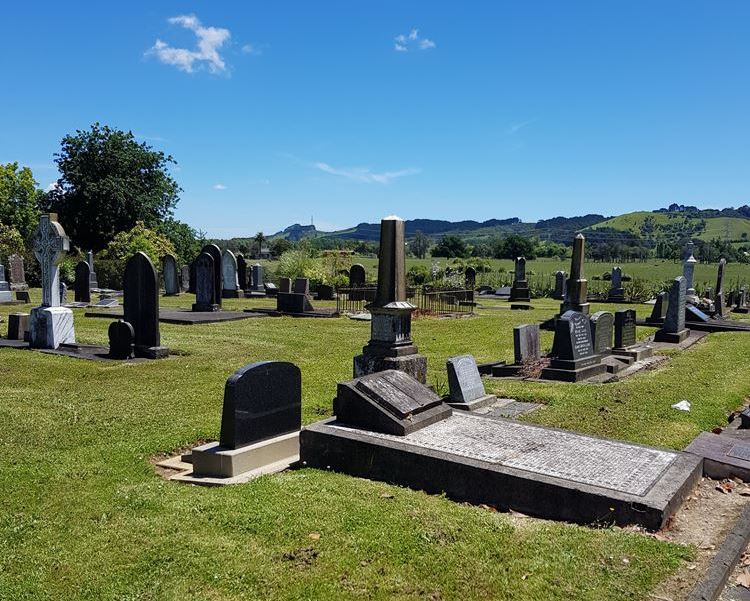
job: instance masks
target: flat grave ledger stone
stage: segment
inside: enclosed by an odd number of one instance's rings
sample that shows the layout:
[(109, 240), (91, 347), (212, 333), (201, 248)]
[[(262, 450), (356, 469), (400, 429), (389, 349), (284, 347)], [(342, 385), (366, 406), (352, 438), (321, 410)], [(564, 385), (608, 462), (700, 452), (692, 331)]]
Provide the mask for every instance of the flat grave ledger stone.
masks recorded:
[(165, 357), (169, 355), (169, 349), (161, 346), (159, 322), (159, 289), (157, 272), (148, 256), (144, 253), (139, 251), (127, 261), (123, 281), (123, 307), (124, 321), (129, 323), (133, 327), (134, 333), (134, 351), (136, 356), (154, 359)]
[(207, 253), (213, 258), (213, 271), (214, 299), (213, 303), (217, 304), (220, 307), (222, 303), (223, 279), (222, 260), (222, 253), (218, 246), (214, 244), (208, 244), (203, 247), (202, 251)]
[(24, 341), (29, 327), (29, 313), (11, 313), (8, 317), (8, 340)]
[(611, 312), (603, 311), (599, 311), (590, 316), (590, 320), (591, 334), (593, 342), (594, 353), (599, 354), (606, 354), (612, 349), (613, 341), (614, 316)]
[(76, 303), (91, 303), (90, 280), (90, 266), (88, 262), (82, 260), (77, 263), (75, 269), (74, 292), (74, 299)]
[(27, 290), (28, 286), (25, 277), (25, 266), (23, 257), (17, 254), (12, 254), (8, 259), (9, 272), (11, 288), (13, 290)]
[(242, 474), (260, 470), (266, 472), (284, 469), (299, 459), (299, 432), (301, 428), (301, 374), (299, 368), (292, 363), (267, 361), (248, 365), (235, 372), (226, 382), (222, 415), (220, 441), (193, 448), (193, 477), (226, 478), (236, 478)]
[(694, 439), (686, 449), (686, 452), (694, 454), (698, 457), (703, 458), (703, 471), (706, 476), (715, 479), (738, 478), (745, 482), (750, 482), (750, 440), (724, 434), (719, 435), (709, 432), (702, 432)]
[(183, 265), (180, 270), (181, 290), (184, 292), (190, 291), (191, 283), (190, 281), (191, 277), (190, 265)]
[(40, 272), (42, 288), (42, 305), (31, 310), (29, 326), (29, 342), (31, 348), (56, 349), (62, 344), (75, 344), (73, 314), (71, 310), (61, 306), (60, 289), (60, 272), (59, 265), (69, 248), (69, 240), (54, 213), (42, 215), (37, 229), (33, 237), (33, 251), (40, 264)]
[(253, 265), (251, 270), (252, 274), (252, 284), (251, 289), (255, 292), (265, 292), (264, 283), (264, 270), (262, 265), (258, 263)]
[(6, 279), (4, 266), (0, 265), (0, 303), (7, 303), (12, 301), (12, 297), (10, 285)]
[(220, 307), (216, 298), (216, 292), (214, 272), (215, 270), (215, 263), (212, 255), (206, 252), (202, 252), (194, 263), (195, 265), (195, 277), (192, 281), (194, 286), (196, 297), (196, 301), (191, 308), (195, 312), (212, 312), (219, 311)]
[(452, 411), (437, 394), (405, 372), (396, 370), (386, 370), (357, 378), (338, 384), (337, 395), (334, 401), (334, 412), (340, 423), (367, 430), (403, 436), (450, 416)]
[(31, 303), (30, 294), (28, 290), (19, 290), (15, 292), (16, 296), (16, 300), (19, 302), (28, 304)]
[(113, 359), (129, 359), (134, 357), (135, 333), (132, 325), (124, 320), (118, 320), (111, 323), (108, 329), (109, 347), (109, 356)]
[(271, 296), (273, 297), (277, 295), (279, 291), (277, 286), (272, 282), (265, 282), (264, 285), (264, 291), (267, 296)]
[(686, 339), (690, 332), (685, 327), (686, 293), (686, 279), (682, 276), (680, 276), (673, 281), (669, 294), (669, 302), (665, 319), (662, 328), (655, 333), (654, 340), (658, 342), (680, 343)]
[(579, 523), (637, 524), (655, 531), (664, 525), (701, 478), (701, 459), (688, 454), (591, 437), (575, 433), (457, 411), (451, 416), (401, 436), (354, 427), (335, 418), (309, 425), (301, 433), (301, 463), (305, 466), (332, 470), (356, 476), (385, 481), (432, 493), (444, 493), (454, 500), (494, 506), (504, 510), (512, 509), (533, 516)]
[(355, 288), (360, 287), (365, 285), (366, 279), (366, 272), (364, 266), (361, 264), (356, 263), (351, 266), (349, 273), (349, 288)]
[(470, 410), (484, 407), (496, 401), (495, 395), (487, 395), (477, 365), (476, 361), (472, 355), (463, 355), (457, 357), (449, 358), (446, 364), (450, 394), (447, 403), (454, 408)]
[(180, 286), (177, 265), (177, 261), (174, 255), (170, 254), (166, 254), (162, 259), (162, 269), (166, 296), (175, 296), (180, 294)]
[(223, 298), (239, 298), (244, 296), (244, 291), (240, 290), (238, 276), (237, 261), (231, 250), (227, 249), (222, 254), (221, 268), (223, 273), (223, 287), (222, 294)]

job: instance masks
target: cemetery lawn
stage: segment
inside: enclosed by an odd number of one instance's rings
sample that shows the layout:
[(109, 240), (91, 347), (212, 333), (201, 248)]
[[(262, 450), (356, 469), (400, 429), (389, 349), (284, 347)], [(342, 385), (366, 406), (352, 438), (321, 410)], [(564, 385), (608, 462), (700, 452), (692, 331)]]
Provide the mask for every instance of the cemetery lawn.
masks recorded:
[[(561, 600), (640, 600), (677, 570), (686, 570), (696, 551), (618, 528), (587, 528), (500, 513), (377, 482), (308, 469), (266, 477), (246, 485), (211, 489), (166, 482), (156, 474), (152, 458), (218, 435), (224, 381), (234, 370), (255, 360), (293, 360), (302, 370), (304, 423), (330, 416), (336, 381), (350, 378), (353, 357), (368, 340), (369, 324), (345, 319), (265, 318), (196, 326), (162, 325), (162, 341), (179, 356), (143, 364), (101, 363), (0, 348), (0, 549), (0, 599), (320, 599), (347, 598)], [(721, 424), (750, 392), (750, 334), (714, 334), (685, 353), (673, 354), (667, 366), (612, 385), (545, 384), (495, 380), (486, 385), (497, 394), (546, 404), (528, 420), (602, 436), (681, 449), (699, 432)], [(552, 316), (557, 303), (540, 299), (532, 312), (510, 311), (499, 301), (475, 318), (452, 320), (418, 318), (413, 325), (416, 342), (429, 361), (431, 382), (440, 391), (446, 390), (445, 359), (469, 352), (480, 361), (512, 358), (512, 326)], [(76, 309), (76, 333), (80, 342), (106, 344), (107, 319), (86, 318)], [(270, 301), (225, 300), (226, 308), (258, 306)], [(163, 305), (190, 306), (191, 295), (162, 300)], [(693, 404), (689, 414), (669, 407), (684, 398)], [(551, 346), (551, 334), (543, 333), (543, 345)], [(2, 307), (2, 317), (19, 307)]]

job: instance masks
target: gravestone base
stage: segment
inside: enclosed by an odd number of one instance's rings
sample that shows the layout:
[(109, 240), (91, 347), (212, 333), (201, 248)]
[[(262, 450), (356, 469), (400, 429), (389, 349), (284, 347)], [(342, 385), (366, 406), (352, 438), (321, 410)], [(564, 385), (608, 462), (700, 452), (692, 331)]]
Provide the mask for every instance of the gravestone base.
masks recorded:
[(602, 362), (606, 367), (607, 373), (616, 374), (627, 368), (635, 362), (631, 357), (609, 355), (603, 358)]
[(668, 521), (701, 478), (701, 459), (694, 455), (608, 440), (497, 418), (493, 419), (457, 411), (450, 417), (404, 436), (377, 433), (347, 426), (333, 418), (305, 427), (300, 436), (300, 457), (302, 466), (319, 468), (391, 483), (434, 494), (444, 494), (457, 501), (491, 505), (501, 510), (512, 510), (537, 517), (587, 524), (640, 525), (650, 530), (658, 530)]
[(417, 353), (417, 346), (411, 345), (408, 349), (404, 347), (400, 350), (406, 354), (399, 356), (388, 356), (378, 351), (373, 352), (369, 346), (363, 349), (363, 354), (354, 357), (354, 367), (353, 372), (355, 378), (378, 372), (389, 370), (396, 370), (409, 374), (422, 384), (426, 384), (427, 368), (427, 357)]
[(228, 290), (224, 289), (222, 292), (222, 298), (230, 299), (233, 298), (244, 298), (245, 295), (243, 290)]
[(533, 309), (533, 306), (529, 304), (523, 304), (513, 303), (509, 306), (511, 310), (529, 310)]
[(243, 474), (275, 464), (285, 465), (280, 469), (285, 469), (299, 460), (299, 432), (297, 431), (233, 449), (220, 446), (220, 442), (213, 442), (196, 447), (192, 451), (192, 479), (207, 478), (236, 478)]
[(523, 366), (522, 364), (504, 364), (493, 365), (490, 372), (492, 377), (500, 378), (519, 377)]
[(62, 344), (75, 344), (74, 320), (72, 310), (62, 307), (35, 307), (31, 312), (29, 322), (29, 340), (31, 348), (48, 349), (56, 349)]
[(494, 395), (485, 395), (467, 402), (455, 402), (450, 400), (450, 398), (446, 398), (444, 401), (447, 405), (455, 409), (469, 411), (473, 411), (484, 408), (495, 403), (499, 399)]
[(530, 294), (530, 290), (528, 284), (524, 283), (516, 287), (515, 285), (511, 287), (509, 299), (510, 302), (521, 301), (529, 302), (531, 299)]
[(141, 345), (134, 345), (134, 353), (136, 357), (139, 357), (151, 359), (161, 359), (169, 356), (170, 352), (168, 347), (160, 346), (154, 346), (150, 347)]
[(29, 313), (11, 313), (8, 317), (8, 340), (18, 340), (23, 341), (28, 330), (29, 326)]
[(162, 296), (169, 297), (180, 296), (180, 292), (179, 291), (177, 292), (170, 293), (166, 293)]
[(194, 303), (192, 306), (192, 312), (217, 312), (221, 310), (220, 304), (204, 303)]
[(620, 288), (616, 289), (611, 289), (608, 291), (607, 302), (625, 302), (625, 298), (624, 289)]
[(299, 293), (279, 293), (277, 296), (277, 311), (283, 313), (292, 313), (299, 314), (308, 312), (312, 312), (315, 310), (310, 301), (307, 295)]
[(570, 364), (581, 363), (579, 362), (559, 362), (554, 366), (555, 360), (552, 361), (550, 367), (544, 368), (541, 373), (541, 379), (555, 380), (569, 382), (578, 382), (603, 374), (607, 372), (607, 365), (600, 362), (590, 365), (575, 367), (573, 365), (566, 367), (560, 367), (561, 363)]
[(13, 298), (12, 293), (10, 290), (0, 290), (0, 304), (12, 303), (13, 302)]
[(701, 432), (684, 451), (703, 458), (703, 471), (706, 476), (716, 479), (738, 478), (745, 482), (750, 482), (750, 441), (724, 434), (719, 435), (707, 432)]
[(652, 356), (654, 351), (653, 347), (646, 345), (635, 345), (635, 346), (620, 348), (613, 348), (611, 352), (614, 355), (628, 357), (632, 358), (635, 362), (643, 360)]
[(675, 333), (667, 332), (661, 329), (655, 333), (654, 338), (654, 342), (665, 342), (675, 344), (680, 344), (689, 336), (690, 330), (686, 329), (681, 330)]

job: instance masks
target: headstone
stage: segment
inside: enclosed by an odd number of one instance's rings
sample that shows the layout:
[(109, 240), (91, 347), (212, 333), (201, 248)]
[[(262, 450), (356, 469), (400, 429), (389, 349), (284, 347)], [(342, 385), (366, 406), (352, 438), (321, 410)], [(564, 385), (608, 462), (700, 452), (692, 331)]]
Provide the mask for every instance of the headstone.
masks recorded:
[(465, 289), (473, 291), (476, 287), (476, 269), (470, 266), (465, 269), (464, 275), (465, 277)]
[(264, 292), (264, 273), (263, 266), (257, 263), (252, 266), (252, 285), (251, 290), (255, 292)]
[(189, 264), (189, 270), (188, 287), (187, 292), (195, 294), (196, 268), (197, 257)]
[(221, 306), (222, 300), (223, 285), (222, 268), (222, 253), (218, 246), (214, 244), (208, 244), (203, 247), (202, 252), (207, 252), (213, 258), (213, 274), (214, 296), (214, 303)]
[(713, 300), (713, 288), (709, 286), (708, 288), (707, 286), (704, 292), (704, 297), (710, 300)]
[(61, 280), (60, 285), (60, 304), (63, 305), (67, 304), (67, 284)]
[(10, 285), (8, 281), (6, 281), (5, 271), (5, 267), (2, 265), (0, 265), (0, 303), (5, 303), (12, 302), (12, 297)]
[(25, 279), (25, 270), (23, 257), (17, 254), (13, 254), (8, 258), (10, 282), (12, 290), (24, 290), (29, 289)]
[(292, 291), (292, 293), (310, 295), (309, 282), (309, 278), (295, 278)]
[(490, 404), (496, 400), (495, 395), (487, 395), (475, 360), (472, 355), (464, 355), (456, 357), (449, 358), (446, 365), (447, 369), (449, 388), (450, 393), (448, 403), (453, 407), (465, 409), (476, 409)]
[(614, 347), (620, 349), (626, 348), (636, 344), (636, 311), (632, 309), (619, 310), (615, 314), (615, 322)]
[(76, 303), (91, 303), (90, 282), (90, 266), (88, 262), (82, 260), (77, 263), (75, 269), (74, 292), (74, 299)]
[(134, 351), (137, 356), (151, 358), (160, 358), (168, 356), (170, 350), (161, 346), (159, 323), (159, 289), (157, 272), (148, 256), (144, 253), (139, 251), (127, 261), (123, 281), (123, 306), (124, 320), (132, 326), (134, 331)]
[(610, 289), (608, 293), (608, 300), (611, 302), (623, 302), (625, 299), (624, 290), (622, 284), (622, 269), (618, 266), (612, 267)]
[(191, 271), (189, 265), (183, 265), (181, 269), (181, 291), (185, 292), (189, 291), (191, 287)]
[(279, 282), (279, 293), (287, 293), (287, 294), (292, 292), (292, 285), (291, 278), (285, 277), (280, 277)]
[(557, 271), (555, 274), (555, 287), (553, 295), (553, 299), (558, 300), (564, 300), (565, 296), (566, 284), (566, 275), (564, 271)]
[(580, 233), (575, 236), (574, 241), (570, 275), (567, 282), (565, 299), (561, 305), (560, 313), (562, 314), (570, 310), (576, 311), (588, 315), (590, 308), (587, 298), (587, 281), (584, 276), (585, 241), (585, 237)]
[(553, 347), (553, 356), (548, 367), (542, 370), (541, 377), (545, 379), (552, 379), (568, 381), (578, 381), (602, 374), (607, 370), (607, 366), (601, 362), (602, 357), (596, 352), (591, 333), (591, 323), (589, 317), (583, 313), (572, 311), (567, 311), (556, 320)]
[(25, 335), (29, 327), (29, 313), (11, 313), (8, 317), (8, 340), (18, 340), (22, 341), (25, 340)]
[(23, 303), (27, 303), (27, 304), (31, 302), (29, 290), (19, 290), (15, 292), (16, 296), (16, 300)]
[(419, 353), (411, 338), (411, 316), (416, 307), (407, 300), (405, 257), (405, 222), (398, 217), (388, 217), (381, 221), (377, 292), (374, 301), (367, 305), (372, 317), (371, 322), (371, 337), (368, 345), (363, 348), (363, 353), (354, 358), (354, 377), (392, 369), (404, 371), (422, 383), (426, 383), (427, 359)]
[(356, 288), (364, 286), (366, 281), (366, 273), (365, 269), (363, 265), (358, 263), (352, 265), (349, 271), (349, 288)]
[(89, 250), (88, 253), (87, 259), (90, 269), (90, 288), (95, 289), (99, 288), (98, 283), (97, 276), (94, 267), (94, 256), (93, 251)]
[(398, 370), (384, 370), (360, 377), (338, 384), (337, 395), (334, 401), (334, 412), (338, 421), (343, 424), (371, 431), (400, 436), (404, 436), (448, 417), (452, 414), (451, 408), (445, 404), (437, 394), (405, 372)]
[(680, 276), (673, 281), (669, 294), (669, 302), (663, 326), (655, 335), (654, 340), (658, 342), (680, 343), (688, 336), (689, 332), (685, 327), (686, 287), (686, 279), (682, 276)]
[(718, 265), (717, 277), (717, 281), (715, 289), (714, 301), (715, 313), (718, 317), (724, 317), (726, 309), (725, 301), (724, 280), (726, 262), (726, 258), (721, 258)]
[(612, 349), (613, 341), (613, 334), (614, 316), (611, 312), (603, 311), (599, 311), (590, 316), (591, 335), (593, 343), (594, 354), (606, 354)]
[(317, 291), (317, 300), (335, 300), (335, 292), (333, 286), (326, 284), (318, 284)]
[(525, 257), (518, 257), (515, 259), (514, 272), (514, 280), (511, 287), (509, 300), (512, 302), (519, 301), (530, 301), (530, 292), (527, 279), (526, 278), (526, 261)]
[(244, 295), (244, 292), (240, 290), (238, 276), (237, 265), (237, 261), (231, 250), (225, 249), (222, 255), (221, 267), (223, 274), (223, 285), (222, 296), (225, 298), (237, 298)]
[(237, 266), (238, 282), (240, 290), (249, 290), (248, 273), (248, 265), (246, 260), (242, 254), (238, 254), (236, 258), (237, 260)]
[(697, 302), (698, 299), (696, 293), (693, 280), (694, 280), (694, 270), (697, 263), (693, 253), (694, 246), (693, 242), (688, 242), (685, 260), (683, 266), (683, 275), (686, 279), (686, 294), (690, 301), (691, 302)]
[(162, 259), (162, 269), (165, 291), (165, 296), (175, 296), (180, 294), (180, 286), (177, 268), (177, 261), (174, 255), (170, 254), (166, 254)]
[(62, 344), (74, 344), (75, 340), (73, 314), (70, 309), (60, 306), (60, 274), (59, 265), (69, 248), (69, 240), (54, 213), (41, 215), (39, 225), (33, 237), (33, 248), (35, 256), (39, 262), (42, 288), (42, 306), (32, 309), (29, 327), (29, 341), (32, 348), (56, 349)]
[(134, 355), (135, 333), (132, 325), (124, 320), (118, 320), (111, 323), (108, 329), (109, 346), (110, 350), (109, 354), (111, 359), (131, 359)]
[(663, 291), (657, 294), (656, 296), (651, 315), (651, 316), (645, 320), (650, 323), (659, 324), (665, 319), (669, 301), (667, 292)]
[(261, 362), (245, 366), (237, 371), (227, 380), (225, 388), (220, 437), (220, 445), (225, 448), (234, 449), (279, 435), (301, 430), (301, 373), (298, 367), (291, 363), (281, 362)]
[(196, 312), (211, 312), (220, 310), (216, 297), (215, 278), (214, 274), (215, 268), (215, 264), (212, 255), (207, 252), (202, 252), (194, 262), (195, 268), (195, 276), (192, 282), (195, 289), (196, 299), (196, 303), (192, 305), (192, 310)]
[(540, 360), (540, 329), (538, 324), (525, 324), (514, 327), (513, 331), (514, 345), (514, 357), (515, 363), (519, 365)]

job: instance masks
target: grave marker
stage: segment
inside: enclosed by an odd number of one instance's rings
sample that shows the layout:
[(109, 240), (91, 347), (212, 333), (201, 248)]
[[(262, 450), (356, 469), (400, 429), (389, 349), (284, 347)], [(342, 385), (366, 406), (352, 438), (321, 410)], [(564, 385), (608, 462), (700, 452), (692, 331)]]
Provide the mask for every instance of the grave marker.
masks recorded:
[(590, 306), (587, 300), (587, 281), (584, 276), (585, 241), (585, 237), (580, 233), (575, 236), (574, 241), (570, 275), (567, 281), (565, 298), (561, 306), (560, 313), (562, 314), (570, 310), (576, 311), (588, 315), (590, 310)]
[(265, 292), (264, 283), (264, 274), (263, 265), (257, 263), (252, 266), (252, 283), (251, 290), (255, 292)]
[(194, 261), (195, 269), (195, 277), (192, 281), (195, 289), (196, 299), (196, 303), (192, 307), (192, 311), (197, 312), (212, 312), (219, 311), (220, 307), (217, 302), (216, 297), (215, 278), (214, 273), (215, 269), (214, 260), (211, 254), (207, 252), (201, 252), (198, 258)]
[(366, 281), (366, 272), (364, 266), (357, 263), (352, 265), (349, 271), (349, 288), (356, 288), (364, 286)]
[(222, 301), (223, 284), (222, 269), (222, 253), (218, 246), (214, 244), (208, 244), (203, 247), (202, 251), (207, 253), (213, 258), (213, 284), (214, 288), (213, 303), (221, 307)]
[(8, 281), (6, 281), (5, 271), (5, 267), (2, 265), (0, 265), (0, 303), (5, 303), (12, 302), (12, 297), (10, 285)]
[(91, 303), (90, 281), (90, 266), (88, 262), (82, 260), (77, 263), (75, 269), (74, 292), (74, 299), (76, 303)]
[(496, 400), (496, 396), (486, 394), (476, 362), (472, 355), (463, 355), (457, 357), (449, 358), (446, 365), (450, 392), (448, 403), (452, 407), (470, 410), (487, 406)]
[(669, 294), (669, 301), (663, 327), (655, 333), (654, 340), (658, 342), (680, 343), (689, 335), (689, 331), (685, 327), (686, 285), (686, 279), (682, 276), (680, 276), (673, 281)]
[(27, 290), (28, 286), (25, 279), (25, 270), (23, 257), (17, 254), (12, 254), (8, 259), (11, 290)]
[(530, 292), (526, 275), (526, 258), (522, 256), (515, 259), (514, 270), (514, 280), (511, 287), (509, 300), (512, 302), (519, 301), (530, 301)]
[(134, 331), (134, 351), (136, 356), (145, 357), (154, 359), (168, 356), (169, 349), (161, 346), (159, 323), (159, 291), (157, 271), (148, 256), (144, 253), (139, 251), (127, 261), (123, 281), (123, 306), (124, 320), (132, 326)]
[(603, 354), (607, 353), (612, 349), (613, 341), (613, 332), (614, 316), (611, 312), (599, 311), (590, 316), (591, 326), (591, 334), (593, 342), (594, 353), (599, 354)]
[(618, 266), (612, 267), (611, 276), (611, 283), (608, 295), (608, 302), (624, 302), (625, 298), (624, 289), (622, 285), (622, 269)]
[(135, 333), (132, 325), (124, 320), (118, 320), (111, 323), (108, 329), (109, 346), (110, 350), (109, 354), (112, 359), (131, 359), (134, 355), (134, 347)]
[(241, 290), (239, 286), (237, 261), (231, 250), (227, 249), (223, 252), (221, 263), (223, 286), (222, 294), (223, 298), (239, 298), (244, 296), (244, 291)]
[(555, 287), (553, 295), (553, 299), (558, 300), (564, 300), (565, 296), (566, 286), (566, 275), (564, 271), (557, 271), (555, 275)]
[(175, 296), (180, 294), (180, 287), (177, 268), (177, 261), (174, 255), (167, 253), (162, 259), (162, 269), (166, 296)]

